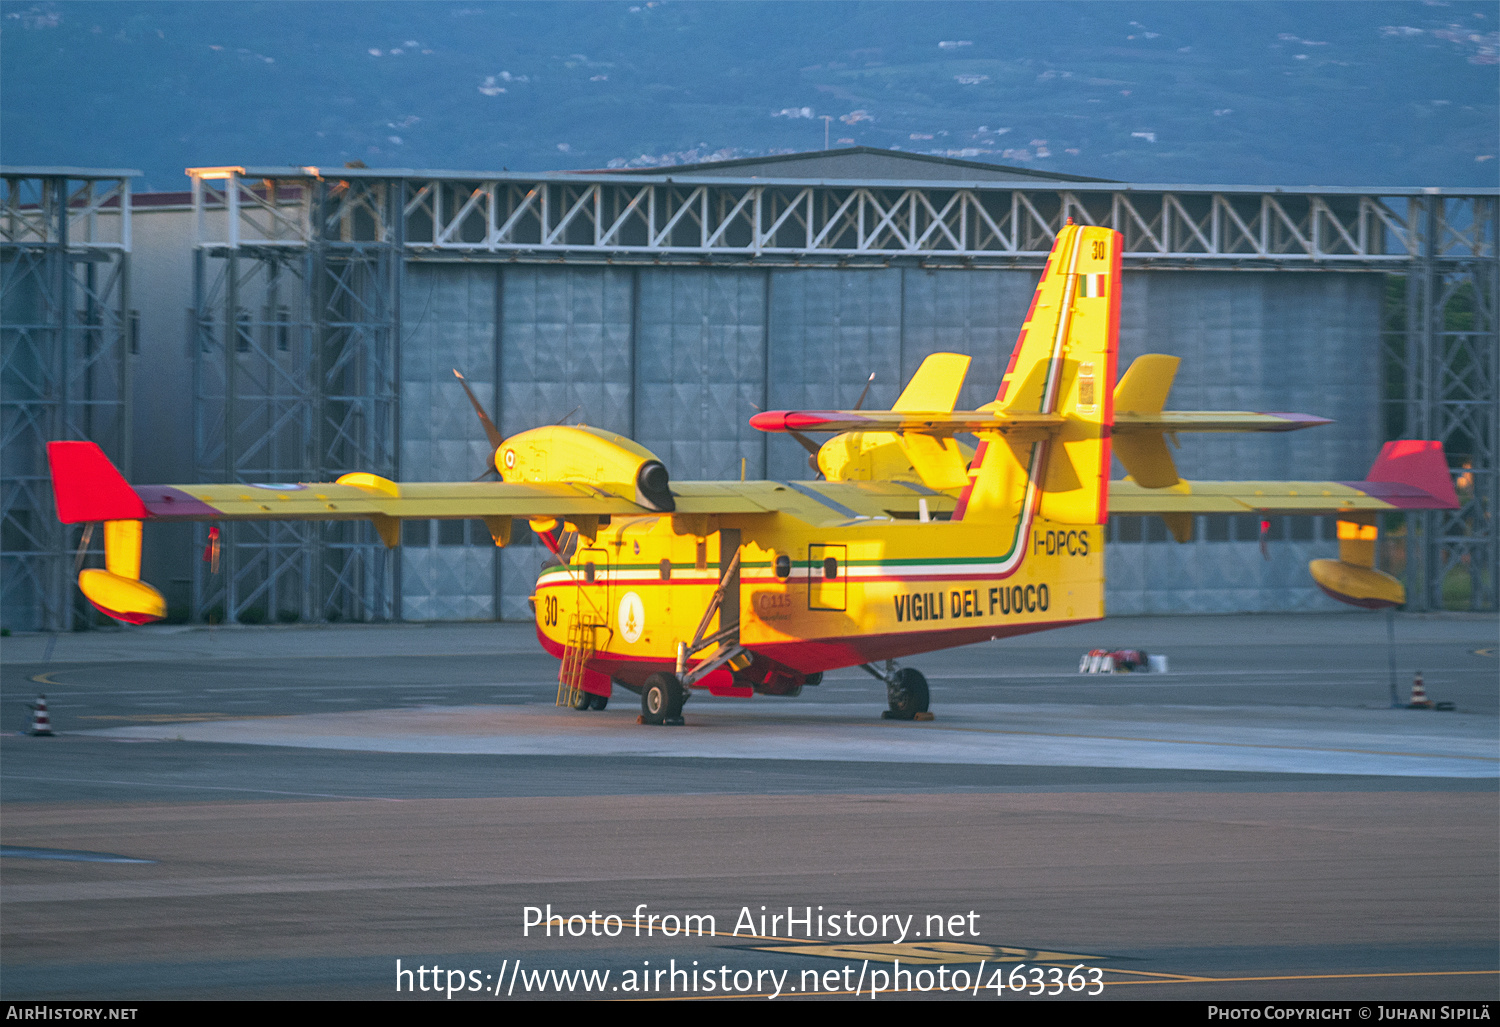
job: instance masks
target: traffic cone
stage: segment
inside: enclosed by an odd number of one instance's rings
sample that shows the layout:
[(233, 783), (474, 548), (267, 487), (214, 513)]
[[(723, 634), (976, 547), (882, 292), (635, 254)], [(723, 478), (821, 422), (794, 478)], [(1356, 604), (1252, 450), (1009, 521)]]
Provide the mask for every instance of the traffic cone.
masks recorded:
[(30, 706), (33, 712), (32, 725), (29, 734), (33, 736), (53, 737), (55, 733), (51, 730), (45, 695), (39, 695), (36, 703)]
[(1116, 664), (1112, 653), (1102, 649), (1092, 649), (1081, 658), (1079, 669), (1079, 673), (1099, 674), (1104, 673), (1114, 673), (1116, 669)]
[(1412, 688), (1412, 693), (1409, 708), (1431, 709), (1434, 704), (1428, 699), (1420, 670), (1415, 673)]

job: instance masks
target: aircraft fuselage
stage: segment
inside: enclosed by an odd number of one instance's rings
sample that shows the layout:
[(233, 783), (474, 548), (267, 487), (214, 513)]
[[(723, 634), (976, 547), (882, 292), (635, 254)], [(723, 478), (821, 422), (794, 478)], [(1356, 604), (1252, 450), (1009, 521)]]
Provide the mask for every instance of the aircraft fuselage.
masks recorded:
[(675, 668), (679, 643), (691, 642), (736, 544), (741, 547), (738, 571), (726, 583), (724, 604), (706, 627), (705, 636), (738, 624), (735, 640), (756, 656), (750, 668), (713, 674), (702, 685), (715, 693), (742, 694), (793, 689), (806, 674), (1103, 618), (1103, 528), (1032, 520), (1022, 537), (998, 538), (995, 525), (866, 517), (833, 525), (813, 525), (782, 513), (766, 528), (764, 518), (721, 517), (718, 531), (702, 536), (677, 533), (670, 516), (621, 518), (600, 529), (594, 540), (581, 539), (569, 562), (542, 570), (535, 597), (538, 634), (545, 648), (561, 657), (580, 623), (592, 630), (590, 669), (636, 687), (652, 673)]

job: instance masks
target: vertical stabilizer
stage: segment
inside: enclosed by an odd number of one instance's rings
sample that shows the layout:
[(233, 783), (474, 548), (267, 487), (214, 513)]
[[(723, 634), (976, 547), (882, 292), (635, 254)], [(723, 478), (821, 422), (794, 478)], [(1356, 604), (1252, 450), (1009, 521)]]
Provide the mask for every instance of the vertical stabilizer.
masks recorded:
[(1064, 419), (1060, 428), (978, 432), (980, 446), (970, 471), (971, 482), (960, 500), (953, 519), (994, 520), (1016, 531), (1018, 539), (1033, 514), (1062, 523), (1103, 524), (1106, 516), (1120, 299), (1121, 236), (1108, 228), (1068, 225), (1058, 234), (994, 403), (981, 409), (1013, 414), (1055, 414)]

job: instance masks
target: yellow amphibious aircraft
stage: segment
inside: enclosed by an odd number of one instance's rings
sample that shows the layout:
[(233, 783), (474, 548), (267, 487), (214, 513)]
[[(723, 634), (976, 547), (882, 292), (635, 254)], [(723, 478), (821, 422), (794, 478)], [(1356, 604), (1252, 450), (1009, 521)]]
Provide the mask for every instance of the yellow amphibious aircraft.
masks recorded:
[[(973, 411), (954, 410), (970, 357), (945, 352), (928, 356), (890, 411), (775, 411), (754, 416), (754, 427), (793, 435), (815, 453), (821, 481), (676, 482), (654, 454), (625, 437), (586, 426), (542, 426), (503, 440), (475, 401), (493, 445), (500, 482), (400, 483), (357, 471), (330, 483), (129, 486), (93, 443), (57, 442), (49, 447), (58, 512), (64, 523), (105, 521), (106, 568), (82, 570), (79, 585), (94, 605), (115, 618), (140, 623), (164, 616), (163, 598), (139, 578), (142, 523), (147, 520), (368, 519), (389, 547), (398, 545), (403, 518), (483, 518), (497, 546), (509, 543), (514, 518), (523, 518), (557, 557), (540, 574), (533, 600), (540, 643), (563, 661), (560, 702), (602, 709), (615, 684), (640, 693), (645, 723), (679, 723), (683, 702), (696, 690), (727, 696), (795, 695), (832, 669), (860, 665), (887, 684), (890, 717), (907, 720), (927, 711), (929, 696), (923, 675), (894, 661), (914, 654), (1104, 617), (1104, 525), (1109, 514), (1162, 515), (1179, 541), (1188, 539), (1196, 513), (1338, 514), (1341, 559), (1313, 562), (1315, 580), (1334, 597), (1372, 607), (1403, 602), (1400, 582), (1372, 568), (1378, 512), (1457, 506), (1444, 455), (1436, 442), (1391, 443), (1363, 482), (1186, 482), (1179, 479), (1163, 437), (1178, 432), (1288, 431), (1327, 422), (1297, 414), (1164, 411), (1178, 360), (1157, 354), (1139, 358), (1116, 385), (1122, 237), (1106, 228), (1068, 225), (1059, 233), (994, 402)], [(1110, 483), (1112, 452), (1132, 477)], [(820, 447), (806, 437), (815, 432), (837, 433)]]

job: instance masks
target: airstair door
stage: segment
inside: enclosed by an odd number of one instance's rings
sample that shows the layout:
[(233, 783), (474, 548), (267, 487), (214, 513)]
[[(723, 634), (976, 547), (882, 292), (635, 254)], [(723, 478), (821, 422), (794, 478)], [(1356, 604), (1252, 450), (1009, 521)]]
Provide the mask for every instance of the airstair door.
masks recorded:
[[(575, 577), (578, 591), (576, 609), (581, 623), (604, 626), (609, 625), (609, 558), (606, 549), (590, 547), (580, 550), (575, 559)], [(605, 639), (598, 638), (596, 645), (603, 646)]]

